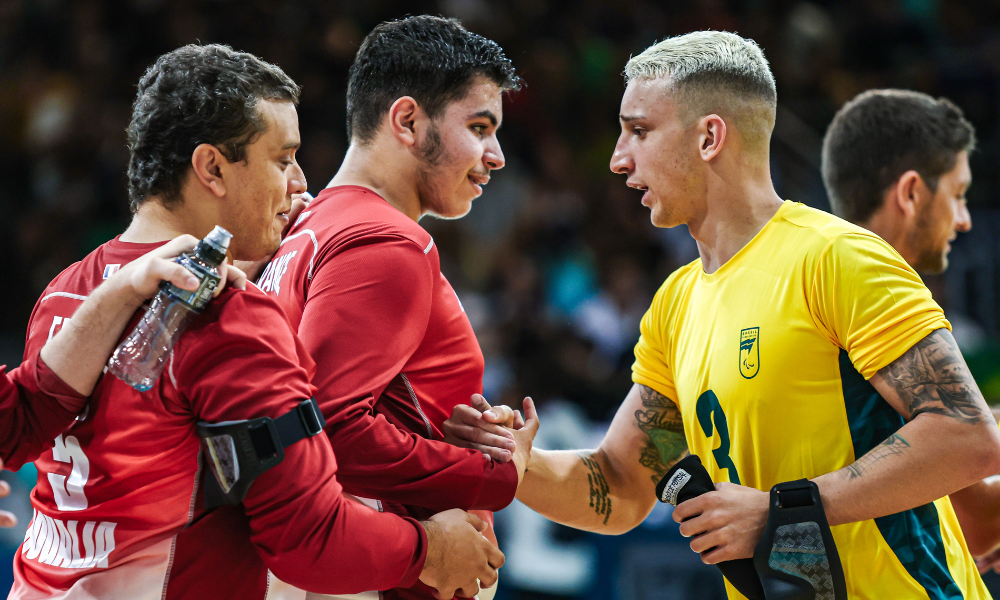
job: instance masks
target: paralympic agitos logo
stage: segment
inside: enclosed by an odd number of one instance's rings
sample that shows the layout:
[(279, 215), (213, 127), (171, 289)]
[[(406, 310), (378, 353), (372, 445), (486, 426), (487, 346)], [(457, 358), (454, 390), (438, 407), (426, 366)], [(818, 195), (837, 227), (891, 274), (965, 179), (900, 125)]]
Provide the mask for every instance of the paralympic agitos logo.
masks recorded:
[(756, 376), (759, 370), (759, 327), (741, 329), (740, 340), (739, 367), (741, 375), (745, 378), (750, 379)]

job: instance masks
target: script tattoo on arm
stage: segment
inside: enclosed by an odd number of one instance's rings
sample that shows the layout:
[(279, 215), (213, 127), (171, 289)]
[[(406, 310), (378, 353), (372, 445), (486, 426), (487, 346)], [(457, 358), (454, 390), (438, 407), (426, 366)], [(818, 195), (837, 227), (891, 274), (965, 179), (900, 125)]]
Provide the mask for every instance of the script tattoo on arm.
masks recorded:
[(686, 455), (688, 449), (684, 433), (680, 410), (674, 402), (662, 394), (648, 387), (640, 385), (640, 396), (643, 408), (635, 412), (637, 425), (649, 438), (643, 450), (639, 461), (642, 466), (652, 471), (651, 480), (657, 484), (674, 464)]
[(874, 448), (851, 465), (845, 468), (849, 479), (855, 479), (861, 477), (877, 463), (890, 456), (902, 454), (910, 446), (909, 442), (897, 433), (894, 433), (881, 444)]
[(901, 399), (910, 419), (922, 413), (938, 414), (957, 419), (970, 424), (981, 423), (988, 415), (988, 409), (974, 381), (951, 333), (946, 329), (938, 329), (916, 344), (902, 356), (874, 375), (895, 391)]
[(610, 496), (610, 490), (600, 465), (593, 457), (593, 452), (578, 452), (577, 454), (589, 470), (588, 479), (590, 490), (590, 506), (594, 509), (598, 516), (604, 515), (603, 525), (606, 525), (611, 514), (612, 506), (612, 502)]

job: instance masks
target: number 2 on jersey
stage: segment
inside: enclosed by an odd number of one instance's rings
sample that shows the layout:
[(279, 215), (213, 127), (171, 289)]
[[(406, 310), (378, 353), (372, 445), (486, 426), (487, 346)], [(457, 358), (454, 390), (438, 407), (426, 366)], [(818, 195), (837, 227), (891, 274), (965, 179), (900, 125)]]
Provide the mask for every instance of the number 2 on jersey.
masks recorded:
[(84, 488), (89, 477), (89, 460), (83, 451), (76, 437), (59, 435), (54, 441), (53, 454), (54, 460), (72, 464), (70, 476), (66, 476), (49, 472), (48, 477), (57, 507), (62, 511), (77, 511), (87, 509), (88, 501), (84, 492)]
[(712, 451), (718, 468), (728, 470), (730, 482), (740, 485), (740, 478), (736, 467), (732, 459), (729, 455), (730, 449), (730, 439), (727, 419), (717, 397), (713, 391), (708, 390), (698, 398), (696, 406), (697, 417), (704, 434), (708, 437), (713, 437), (713, 429), (718, 431), (720, 446)]

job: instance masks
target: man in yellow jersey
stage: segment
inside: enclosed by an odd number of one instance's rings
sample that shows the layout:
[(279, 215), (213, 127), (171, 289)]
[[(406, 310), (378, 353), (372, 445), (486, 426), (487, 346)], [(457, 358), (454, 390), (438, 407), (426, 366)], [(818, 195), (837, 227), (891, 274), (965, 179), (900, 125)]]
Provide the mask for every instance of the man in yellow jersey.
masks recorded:
[[(544, 516), (569, 526), (604, 533), (620, 533), (640, 524), (655, 503), (654, 484), (689, 450), (701, 457), (718, 489), (678, 505), (673, 516), (707, 564), (751, 556), (768, 519), (768, 490), (777, 483), (808, 477), (818, 485), (846, 575), (848, 593), (851, 599), (988, 598), (948, 500), (934, 501), (1000, 470), (1000, 432), (965, 364), (941, 310), (904, 259), (876, 235), (833, 216), (777, 197), (769, 175), (769, 143), (775, 117), (776, 90), (767, 62), (755, 43), (724, 32), (698, 32), (661, 41), (628, 62), (620, 118), (622, 131), (610, 163), (613, 171), (627, 175), (627, 185), (641, 190), (655, 226), (687, 225), (698, 246), (701, 258), (673, 273), (659, 290), (641, 324), (631, 388), (599, 449), (577, 453), (534, 450), (517, 497)], [(729, 586), (730, 598), (742, 597)]]
[[(935, 99), (923, 93), (903, 90), (870, 90), (857, 96), (838, 111), (824, 137), (822, 168), (825, 185), (835, 214), (874, 232), (891, 244), (915, 270), (933, 273), (943, 272), (947, 268), (950, 243), (957, 234), (972, 229), (971, 216), (966, 206), (965, 194), (972, 182), (968, 155), (975, 147), (975, 132), (958, 107), (946, 99)], [(1000, 543), (1000, 478), (989, 478), (950, 495), (970, 552), (975, 556), (987, 554)], [(981, 561), (981, 567), (993, 566), (1000, 558), (999, 553)]]

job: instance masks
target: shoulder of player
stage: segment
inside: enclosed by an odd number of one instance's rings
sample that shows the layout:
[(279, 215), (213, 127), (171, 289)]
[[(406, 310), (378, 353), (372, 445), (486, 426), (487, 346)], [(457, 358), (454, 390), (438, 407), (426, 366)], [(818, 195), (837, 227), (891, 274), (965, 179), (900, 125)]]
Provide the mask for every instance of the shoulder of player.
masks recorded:
[(670, 297), (684, 289), (692, 283), (702, 269), (701, 258), (695, 258), (694, 260), (680, 267), (671, 273), (657, 291), (655, 298), (669, 301)]
[(793, 228), (796, 233), (794, 246), (802, 251), (807, 263), (820, 259), (855, 253), (864, 249), (865, 255), (882, 255), (895, 258), (896, 252), (875, 233), (824, 211), (799, 204), (793, 204), (781, 216), (782, 225)]
[(803, 231), (807, 240), (812, 238), (820, 247), (839, 237), (856, 235), (866, 238), (881, 239), (870, 231), (827, 212), (797, 203), (793, 203), (781, 214), (780, 223), (786, 227), (790, 226)]
[(107, 242), (94, 250), (82, 259), (73, 263), (64, 269), (48, 284), (40, 297), (38, 302), (53, 297), (65, 297), (73, 299), (82, 300), (107, 277), (108, 266), (120, 267), (120, 264), (110, 265), (104, 265), (107, 251)]
[(670, 312), (679, 305), (677, 301), (689, 289), (695, 281), (702, 268), (700, 257), (680, 267), (670, 274), (660, 287), (655, 294), (650, 307), (656, 313)]
[(209, 303), (204, 312), (192, 324), (191, 329), (209, 329), (216, 328), (235, 333), (246, 333), (251, 331), (256, 334), (271, 331), (284, 335), (286, 331), (292, 334), (292, 330), (282, 309), (275, 299), (264, 292), (252, 282), (248, 282), (245, 291), (228, 287)]
[(310, 229), (318, 236), (320, 245), (328, 249), (333, 249), (361, 244), (371, 244), (383, 241), (390, 242), (402, 239), (410, 241), (427, 255), (433, 247), (433, 239), (427, 231), (372, 191), (352, 186), (344, 186), (344, 188), (327, 188), (307, 210), (310, 214), (300, 221), (292, 235)]

